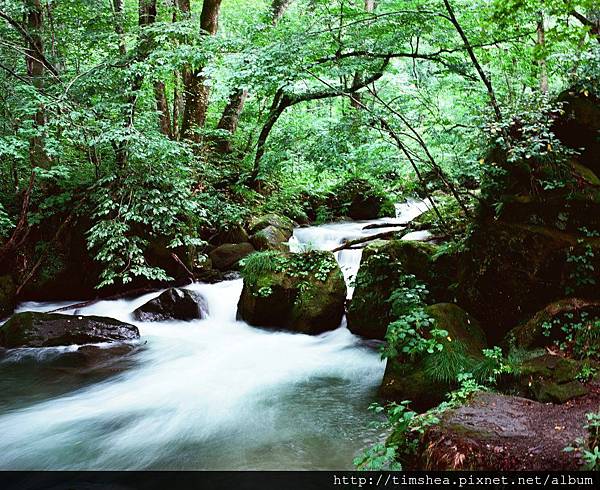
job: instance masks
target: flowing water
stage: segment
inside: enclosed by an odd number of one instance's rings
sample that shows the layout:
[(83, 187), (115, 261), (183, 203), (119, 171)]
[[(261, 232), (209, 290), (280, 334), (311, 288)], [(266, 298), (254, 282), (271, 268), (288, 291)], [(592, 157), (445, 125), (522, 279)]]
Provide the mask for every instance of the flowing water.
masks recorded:
[[(350, 469), (353, 457), (379, 437), (367, 405), (373, 402), (385, 368), (376, 347), (351, 334), (344, 326), (316, 337), (256, 328), (236, 320), (236, 307), (242, 286), (241, 279), (213, 284), (193, 284), (187, 287), (200, 293), (206, 300), (208, 317), (198, 321), (135, 322), (130, 312), (160, 293), (153, 293), (133, 299), (99, 302), (69, 313), (103, 315), (133, 323), (140, 328), (141, 340), (129, 355), (86, 367), (72, 361), (78, 347), (6, 350), (0, 360), (0, 469)], [(362, 230), (367, 223), (404, 222), (425, 210), (423, 203), (410, 202), (400, 206), (397, 219), (342, 223), (297, 229), (291, 241), (292, 248), (311, 247), (329, 250), (348, 239), (382, 232), (386, 229)], [(360, 260), (360, 251), (344, 251), (336, 254), (347, 278), (355, 274)], [(65, 303), (22, 303), (18, 310), (52, 311)]]

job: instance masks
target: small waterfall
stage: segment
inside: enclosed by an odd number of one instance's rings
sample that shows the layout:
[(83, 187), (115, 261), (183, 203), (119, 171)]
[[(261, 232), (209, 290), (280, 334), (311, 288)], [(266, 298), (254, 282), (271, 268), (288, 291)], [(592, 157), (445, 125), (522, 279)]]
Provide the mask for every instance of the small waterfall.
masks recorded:
[[(403, 228), (397, 226), (389, 227), (383, 226), (365, 229), (367, 225), (395, 225), (407, 223), (429, 209), (428, 205), (425, 201), (410, 200), (396, 205), (396, 217), (362, 221), (349, 221), (295, 229), (293, 236), (290, 240), (290, 250), (299, 251), (306, 249), (333, 250), (348, 241), (371, 236), (390, 231), (399, 231)], [(348, 249), (336, 252), (336, 258), (341, 268), (348, 285), (348, 297), (351, 298), (354, 288), (350, 285), (358, 271), (362, 255), (362, 249), (352, 250)], [(423, 240), (430, 235), (428, 231), (410, 232), (404, 236), (403, 240)]]

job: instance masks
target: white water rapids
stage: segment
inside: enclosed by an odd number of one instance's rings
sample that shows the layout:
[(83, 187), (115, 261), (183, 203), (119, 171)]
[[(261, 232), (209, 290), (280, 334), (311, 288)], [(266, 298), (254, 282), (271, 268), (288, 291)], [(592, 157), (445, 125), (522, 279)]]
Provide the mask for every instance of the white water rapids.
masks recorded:
[[(82, 369), (61, 360), (66, 353), (78, 349), (74, 346), (42, 349), (17, 349), (5, 352), (0, 361), (0, 469), (350, 469), (354, 455), (377, 439), (377, 431), (369, 427), (373, 417), (366, 408), (373, 401), (385, 367), (376, 348), (353, 335), (344, 326), (316, 337), (251, 327), (234, 319), (243, 281), (235, 280), (212, 284), (193, 284), (187, 287), (203, 294), (208, 306), (208, 318), (196, 321), (136, 322), (130, 313), (159, 292), (128, 300), (102, 301), (76, 311), (80, 314), (108, 316), (139, 326), (142, 346), (131, 355), (100, 368)], [(362, 229), (367, 223), (407, 221), (426, 209), (422, 203), (411, 202), (400, 206), (397, 219), (341, 223), (296, 229), (291, 248), (309, 245), (319, 249), (331, 249), (345, 240), (365, 235)], [(337, 256), (347, 278), (356, 274), (361, 251), (342, 251)], [(23, 303), (18, 310), (51, 311), (65, 304), (51, 303)], [(369, 234), (380, 233), (386, 229), (372, 229)]]

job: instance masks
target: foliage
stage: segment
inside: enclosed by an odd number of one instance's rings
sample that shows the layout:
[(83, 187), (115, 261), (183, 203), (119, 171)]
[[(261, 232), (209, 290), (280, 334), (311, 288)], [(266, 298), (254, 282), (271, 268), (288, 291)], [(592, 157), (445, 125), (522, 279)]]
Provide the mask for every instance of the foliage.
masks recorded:
[[(543, 323), (543, 334), (547, 337), (555, 337), (554, 343), (560, 350), (569, 355), (579, 359), (598, 359), (600, 356), (600, 318), (585, 311), (576, 311), (572, 312), (567, 312)], [(560, 331), (560, 335), (556, 335), (556, 330)]]
[(579, 454), (583, 460), (586, 470), (600, 471), (600, 412), (593, 412), (586, 415), (587, 421), (585, 428), (588, 432), (588, 436), (587, 439), (580, 438), (576, 440), (573, 446), (568, 446), (563, 450), (567, 452), (575, 452)]

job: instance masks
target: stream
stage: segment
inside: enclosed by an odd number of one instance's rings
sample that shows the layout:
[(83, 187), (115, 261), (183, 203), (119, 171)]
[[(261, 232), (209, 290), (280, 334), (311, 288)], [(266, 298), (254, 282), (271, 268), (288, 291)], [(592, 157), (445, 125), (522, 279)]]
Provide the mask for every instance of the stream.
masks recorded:
[[(197, 321), (139, 322), (132, 319), (131, 312), (161, 292), (124, 300), (102, 301), (68, 313), (107, 316), (135, 324), (140, 329), (141, 343), (131, 354), (86, 369), (71, 361), (77, 346), (7, 350), (0, 356), (0, 469), (225, 469), (234, 470), (351, 469), (354, 457), (379, 438), (380, 431), (372, 426), (376, 417), (366, 409), (373, 402), (385, 368), (376, 346), (353, 335), (342, 325), (336, 330), (313, 336), (255, 328), (236, 320), (236, 308), (243, 284), (241, 279), (212, 284), (195, 283), (185, 287), (201, 293), (206, 300), (208, 317)], [(410, 201), (398, 206), (396, 219), (344, 222), (296, 229), (289, 245), (293, 251), (309, 248), (329, 250), (350, 239), (381, 233), (387, 228), (363, 229), (367, 224), (405, 223), (427, 209), (424, 202)], [(348, 281), (357, 273), (362, 250), (345, 250), (335, 254)], [(20, 303), (18, 311), (51, 311), (67, 303)], [(424, 236), (420, 233), (405, 238), (418, 239)]]

